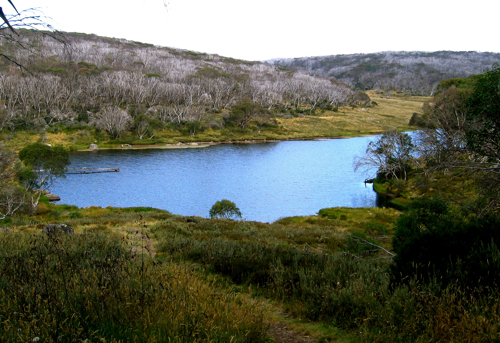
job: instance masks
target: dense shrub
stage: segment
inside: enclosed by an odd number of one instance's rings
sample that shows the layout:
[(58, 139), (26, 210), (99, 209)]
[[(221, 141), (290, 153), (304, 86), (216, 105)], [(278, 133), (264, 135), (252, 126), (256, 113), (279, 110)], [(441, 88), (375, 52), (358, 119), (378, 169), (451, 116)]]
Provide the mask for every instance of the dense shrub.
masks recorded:
[(438, 279), (443, 285), (447, 285), (456, 283), (462, 286), (474, 288), (479, 287), (497, 287), (500, 283), (500, 252), (498, 248), (500, 241), (500, 219), (492, 216), (468, 219), (450, 211), (444, 201), (434, 198), (415, 201), (408, 212), (402, 215), (396, 225), (396, 232), (393, 241), (394, 250), (397, 255), (391, 268), (391, 280), (396, 283), (405, 282), (416, 277), (419, 281), (428, 282), (433, 279)]
[[(188, 260), (203, 264), (207, 270), (226, 276), (237, 284), (252, 285), (252, 290), (282, 301), (288, 313), (297, 317), (322, 321), (328, 326), (334, 325), (355, 333), (359, 342), (468, 342), (495, 341), (500, 331), (500, 303), (498, 295), (493, 289), (486, 294), (479, 288), (472, 290), (456, 284), (445, 285), (436, 277), (428, 278), (425, 284), (414, 278), (409, 278), (403, 283), (391, 285), (390, 259), (362, 258), (344, 250), (349, 241), (339, 237), (331, 223), (340, 222), (338, 210), (321, 210), (322, 217), (314, 222), (319, 226), (298, 227), (310, 221), (303, 221), (301, 217), (284, 218), (273, 224), (254, 223), (238, 221), (176, 218), (172, 217), (154, 225), (151, 231), (159, 243), (157, 247), (158, 253), (169, 257), (174, 261)], [(419, 208), (421, 222), (431, 226), (433, 218), (443, 219), (447, 216), (453, 218), (447, 207), (437, 200)], [(384, 234), (387, 228), (372, 220), (363, 226), (367, 234), (374, 235)], [(322, 238), (315, 243), (300, 243), (305, 233), (309, 239), (316, 234), (327, 237), (327, 232), (331, 232), (326, 245)], [(337, 242), (335, 250), (329, 250), (330, 240)]]

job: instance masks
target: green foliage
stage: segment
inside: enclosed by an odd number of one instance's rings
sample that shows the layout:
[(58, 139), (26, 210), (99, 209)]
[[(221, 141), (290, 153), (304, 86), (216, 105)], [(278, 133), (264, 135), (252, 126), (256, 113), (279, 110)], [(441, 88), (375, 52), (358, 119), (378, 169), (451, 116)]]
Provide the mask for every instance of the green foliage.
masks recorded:
[(396, 225), (396, 232), (393, 241), (393, 248), (397, 255), (391, 268), (391, 276), (393, 283), (409, 282), (413, 277), (424, 282), (430, 282), (436, 279), (444, 286), (455, 284), (472, 289), (479, 287), (491, 287), (496, 288), (500, 283), (500, 232), (498, 228), (500, 224), (500, 218), (488, 216), (481, 218), (466, 219), (448, 209), (445, 202), (437, 198), (423, 198), (412, 202), (409, 211), (403, 214)]
[(87, 75), (91, 75), (98, 74), (99, 72), (99, 68), (95, 65), (94, 64), (82, 61), (77, 63), (78, 73), (79, 74)]
[(33, 187), (33, 189), (42, 189), (49, 186), (56, 177), (63, 177), (67, 167), (70, 163), (69, 154), (62, 146), (51, 147), (47, 145), (39, 143), (34, 143), (23, 148), (19, 153), (19, 159), (33, 169), (30, 171), (23, 171), (20, 175), (22, 179)]
[(220, 59), (227, 63), (236, 64), (241, 64), (249, 66), (255, 65), (255, 64), (259, 62), (255, 62), (236, 59), (228, 57), (223, 57)]
[(409, 125), (413, 126), (424, 127), (426, 126), (426, 121), (422, 114), (418, 113), (413, 113), (411, 118), (409, 122)]
[(321, 209), (318, 213), (319, 216), (322, 217), (326, 217), (330, 219), (337, 219), (340, 214), (339, 215), (339, 211), (331, 208), (324, 208), (326, 209)]
[(230, 219), (241, 218), (242, 214), (238, 207), (237, 207), (235, 203), (225, 199), (221, 200), (222, 201), (217, 201), (212, 207), (209, 212), (210, 218), (223, 218)]
[(4, 217), (4, 218), (0, 220), (0, 224), (2, 225), (4, 224), (8, 224), (12, 223), (12, 218), (8, 216)]
[(69, 218), (74, 219), (81, 218), (84, 216), (81, 213), (77, 212), (73, 212), (69, 214)]
[(190, 135), (193, 136), (196, 134), (204, 131), (205, 127), (204, 123), (201, 122), (197, 120), (193, 121), (191, 121), (186, 123), (186, 125), (185, 125)]
[(58, 210), (54, 209), (55, 210), (51, 210), (48, 214), (48, 216), (53, 218), (56, 219), (60, 217), (62, 213)]
[(135, 213), (154, 212), (159, 212), (168, 213), (167, 211), (163, 211), (149, 207), (126, 207), (128, 208), (124, 208), (120, 209), (121, 212), (128, 213)]
[(184, 54), (187, 58), (194, 59), (203, 59), (201, 58), (207, 56), (207, 54), (205, 53), (200, 53), (192, 51), (185, 51)]
[(467, 118), (471, 123), (469, 128), (466, 133), (467, 144), (470, 149), (490, 159), (497, 160), (500, 149), (500, 123), (499, 119), (500, 113), (500, 64), (496, 63), (490, 70), (483, 74), (476, 76), (471, 96), (466, 100), (467, 110)]
[(432, 106), (425, 104), (423, 108), (424, 114), (420, 117), (412, 118), (418, 126), (424, 128), (445, 130), (448, 133), (453, 130), (463, 130), (463, 123), (461, 118), (466, 109), (466, 100), (470, 95), (472, 90), (468, 87), (461, 88), (455, 87), (444, 88), (444, 89), (435, 95), (432, 101)]
[[(139, 114), (135, 116), (133, 126), (133, 130), (138, 136), (141, 140), (145, 135), (151, 136), (152, 134), (152, 127), (154, 124), (153, 120), (148, 116), (144, 114)], [(135, 112), (135, 106), (131, 107), (130, 112)]]
[[(296, 227), (303, 222), (301, 217), (285, 218), (273, 224), (207, 220), (202, 218), (195, 221), (172, 217), (155, 225), (152, 229), (153, 234), (159, 242), (158, 250), (176, 261), (187, 260), (202, 263), (207, 270), (226, 276), (234, 282), (247, 285), (269, 297), (282, 301), (286, 310), (290, 315), (312, 321), (318, 320), (329, 326), (334, 325), (356, 334), (360, 342), (419, 342), (442, 341), (473, 341), (483, 337), (486, 342), (496, 336), (499, 328), (500, 302), (496, 295), (486, 296), (478, 292), (473, 298), (457, 286), (442, 287), (435, 283), (419, 284), (412, 280), (406, 285), (393, 285), (391, 290), (388, 276), (390, 261), (381, 259), (363, 259), (337, 250), (346, 248), (342, 239), (333, 250), (325, 249), (327, 245), (312, 244), (310, 239), (304, 239), (302, 233), (325, 235), (329, 231), (331, 240), (339, 233), (332, 228), (330, 219), (321, 219), (315, 222), (322, 228), (317, 231), (309, 226), (302, 231)], [(380, 226), (369, 222), (362, 226), (376, 234), (385, 230)], [(287, 245), (281, 240), (272, 240), (271, 237), (292, 237)], [(371, 216), (372, 220), (385, 220), (384, 216)], [(299, 241), (309, 242), (301, 246), (297, 245)]]
[(383, 224), (379, 222), (373, 221), (368, 221), (370, 222), (366, 222), (363, 226), (363, 228), (367, 235), (374, 236), (384, 235), (388, 235), (389, 233), (387, 227)]
[[(442, 286), (435, 277), (425, 284), (410, 280), (405, 284), (389, 284), (390, 260), (355, 257), (345, 252), (347, 233), (336, 226), (345, 223), (350, 230), (355, 220), (364, 215), (366, 219), (357, 226), (362, 230), (356, 236), (368, 239), (386, 231), (382, 224), (390, 222), (394, 211), (331, 208), (322, 213), (336, 213), (337, 219), (313, 216), (286, 218), (272, 224), (167, 215), (154, 210), (136, 213), (117, 208), (94, 208), (78, 210), (85, 216), (69, 220), (67, 224), (74, 227), (83, 226), (88, 234), (60, 238), (60, 242), (49, 251), (44, 237), (0, 232), (0, 316), (13, 325), (0, 332), (0, 341), (30, 341), (35, 337), (50, 341), (46, 333), (56, 329), (65, 338), (79, 340), (163, 341), (172, 336), (172, 341), (222, 341), (255, 342), (263, 341), (266, 325), (255, 314), (261, 310), (258, 298), (254, 298), (254, 311), (244, 307), (245, 286), (234, 286), (229, 280), (251, 287), (253, 295), (263, 295), (278, 301), (292, 319), (301, 318), (303, 322), (322, 321), (316, 325), (341, 328), (356, 336), (356, 342), (375, 342), (495, 341), (500, 328), (500, 301), (497, 293), (466, 290), (455, 285)], [(130, 239), (125, 247), (117, 239), (138, 238), (136, 226), (140, 225), (146, 233), (151, 220), (150, 231), (158, 253), (153, 260), (145, 259), (143, 268), (140, 255), (130, 254)], [(108, 249), (93, 240), (91, 236), (101, 236), (104, 244), (117, 244), (124, 259), (96, 255)], [(41, 222), (14, 217), (11, 227), (15, 230), (22, 224), (28, 228)], [(438, 204), (422, 206), (424, 222), (430, 221), (426, 212), (446, 212)], [(2, 281), (8, 277), (17, 285), (25, 278), (32, 283), (17, 288), (2, 288)], [(199, 271), (203, 272), (203, 280), (218, 280), (202, 288), (191, 280)], [(32, 311), (19, 311), (22, 298), (30, 302)], [(52, 287), (49, 294), (43, 288), (44, 272)], [(228, 299), (235, 299), (236, 311), (228, 311)], [(92, 332), (94, 336), (76, 336), (79, 332)], [(215, 272), (228, 278), (214, 278), (209, 272)], [(43, 298), (30, 297), (33, 290)], [(38, 263), (38, 269), (32, 274), (34, 261)], [(30, 336), (34, 329), (44, 334)], [(227, 287), (233, 298), (219, 287)], [(5, 272), (2, 268), (10, 264), (12, 268)], [(40, 259), (38, 254), (45, 254), (46, 260)], [(111, 230), (117, 230), (120, 235), (114, 236)], [(337, 218), (346, 215), (346, 222)]]
[(464, 78), (453, 78), (444, 80), (439, 83), (437, 89), (438, 92), (443, 92), (450, 88), (454, 87), (459, 88), (468, 89), (472, 88), (473, 83), (475, 78), (475, 76), (470, 76), (472, 77)]
[(226, 125), (235, 125), (241, 128), (241, 129), (245, 129), (246, 127), (255, 117), (260, 116), (268, 115), (268, 111), (258, 104), (253, 103), (252, 101), (247, 99), (234, 106), (229, 116), (225, 120)]
[(347, 237), (345, 251), (359, 257), (369, 257), (372, 253), (376, 252), (371, 244), (376, 244), (376, 242), (369, 238), (364, 230), (357, 230)]
[[(461, 80), (450, 80), (444, 83), (440, 93), (435, 96), (431, 105), (424, 106), (424, 114), (418, 124), (425, 129), (421, 131), (420, 136), (423, 165), (428, 169), (439, 170), (447, 170), (451, 167), (466, 173), (465, 179), (471, 180), (477, 188), (475, 201), (477, 204), (475, 212), (497, 212), (500, 207), (500, 193), (498, 171), (500, 151), (500, 124), (498, 117), (500, 110), (500, 65), (496, 64), (485, 73)], [(459, 201), (463, 202), (462, 195)]]
[(0, 232), (0, 317), (3, 321), (0, 330), (0, 342), (32, 341), (51, 342), (82, 342), (89, 341), (126, 342), (158, 342), (162, 341), (183, 342), (263, 342), (266, 328), (260, 313), (241, 299), (220, 291), (214, 283), (204, 282), (193, 274), (193, 270), (153, 261), (142, 255), (131, 254), (118, 237), (102, 234), (103, 230), (95, 229), (93, 233), (56, 236), (43, 236)]
[(206, 78), (210, 78), (214, 79), (219, 78), (227, 78), (231, 77), (231, 75), (226, 73), (221, 73), (217, 68), (209, 67), (211, 66), (206, 66), (202, 68), (199, 68), (194, 76), (197, 77)]
[(55, 147), (51, 147), (47, 145), (39, 143), (34, 143), (23, 148), (19, 153), (19, 159), (36, 170), (49, 169), (56, 175), (64, 173), (65, 169), (70, 162), (69, 159), (69, 153), (62, 147), (57, 146)]

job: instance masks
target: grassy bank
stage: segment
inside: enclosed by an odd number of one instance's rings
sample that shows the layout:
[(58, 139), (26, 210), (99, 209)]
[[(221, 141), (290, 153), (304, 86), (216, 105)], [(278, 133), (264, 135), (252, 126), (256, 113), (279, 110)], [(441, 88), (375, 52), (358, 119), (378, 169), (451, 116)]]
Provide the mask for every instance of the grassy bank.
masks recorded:
[[(277, 117), (277, 126), (271, 127), (263, 127), (259, 130), (252, 126), (246, 129), (228, 128), (214, 129), (210, 128), (192, 135), (173, 128), (158, 130), (152, 139), (139, 139), (131, 132), (125, 132), (117, 139), (111, 140), (107, 134), (87, 127), (68, 129), (61, 129), (53, 127), (46, 130), (25, 132), (18, 131), (14, 132), (2, 131), (0, 138), (8, 148), (19, 150), (28, 144), (38, 141), (53, 145), (58, 145), (77, 150), (83, 150), (88, 148), (90, 144), (96, 144), (101, 148), (116, 148), (126, 144), (146, 148), (152, 145), (163, 146), (169, 144), (169, 148), (178, 148), (177, 143), (210, 142), (283, 140), (292, 139), (347, 137), (382, 133), (387, 130), (410, 130), (408, 123), (413, 113), (421, 113), (421, 104), (430, 98), (424, 97), (414, 97), (395, 94), (388, 99), (372, 91), (368, 93), (377, 105), (368, 108), (358, 107), (342, 107), (335, 111), (330, 110), (316, 109), (312, 115), (305, 109), (303, 114), (291, 118)], [(189, 147), (189, 145), (182, 145), (179, 147)]]
[[(255, 342), (280, 341), (284, 325), (294, 336), (314, 342), (367, 342), (492, 341), (499, 333), (500, 301), (496, 293), (472, 295), (455, 286), (440, 287), (438, 281), (424, 286), (414, 282), (398, 286), (390, 285), (388, 275), (391, 255), (382, 249), (390, 250), (394, 224), (399, 215), (397, 210), (376, 208), (364, 209), (336, 208), (322, 210), (315, 216), (285, 218), (271, 224), (180, 216), (148, 208), (97, 208), (79, 209), (73, 206), (43, 204), (35, 216), (13, 218), (0, 224), (12, 231), (0, 232), (0, 293), (1, 341), (32, 341), (36, 336), (42, 341), (120, 341), (124, 342), (161, 341), (188, 342), (211, 341)], [(49, 237), (40, 232), (46, 223), (62, 222), (76, 229), (74, 235)]]

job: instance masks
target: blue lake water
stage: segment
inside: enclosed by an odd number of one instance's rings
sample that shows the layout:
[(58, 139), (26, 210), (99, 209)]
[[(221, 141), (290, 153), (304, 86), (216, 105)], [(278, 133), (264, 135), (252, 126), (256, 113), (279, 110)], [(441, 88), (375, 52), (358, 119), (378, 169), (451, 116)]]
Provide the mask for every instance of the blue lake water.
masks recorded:
[(368, 143), (374, 137), (359, 137), (355, 138), (308, 141), (290, 141), (255, 144), (225, 144), (195, 149), (149, 150), (118, 150), (75, 153), (71, 155), (71, 167), (120, 168), (119, 173), (81, 174), (69, 174), (66, 178), (57, 180), (50, 190), (61, 197), (61, 203), (75, 205), (79, 207), (100, 206), (124, 207), (145, 206), (168, 210), (172, 213), (207, 217), (211, 206), (218, 200), (227, 199), (236, 203), (246, 220), (271, 222), (283, 217), (315, 214), (322, 208), (342, 206), (353, 207), (367, 207), (376, 206), (376, 195), (370, 184), (364, 185), (365, 174), (353, 170), (354, 155), (363, 155)]

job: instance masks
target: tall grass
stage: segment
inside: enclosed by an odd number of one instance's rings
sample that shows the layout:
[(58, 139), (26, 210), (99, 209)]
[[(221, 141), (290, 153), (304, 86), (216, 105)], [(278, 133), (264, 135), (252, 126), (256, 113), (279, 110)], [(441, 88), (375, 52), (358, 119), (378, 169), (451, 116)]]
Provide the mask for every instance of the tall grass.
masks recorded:
[[(204, 264), (210, 271), (227, 276), (236, 283), (256, 286), (266, 295), (285, 302), (289, 312), (297, 316), (338, 326), (356, 333), (361, 342), (487, 342), (500, 340), (500, 296), (497, 290), (466, 290), (454, 284), (444, 286), (435, 278), (425, 284), (412, 281), (402, 285), (391, 285), (389, 278), (390, 260), (378, 258), (363, 258), (349, 251), (349, 236), (336, 231), (330, 226), (324, 225), (323, 232), (316, 226), (310, 226), (311, 232), (307, 235), (307, 228), (282, 227), (285, 220), (269, 225), (221, 220), (211, 221), (200, 219), (190, 222), (172, 219), (157, 223), (151, 230), (159, 241), (157, 246), (159, 252), (177, 261), (189, 260)], [(328, 237), (319, 240), (314, 237)]]
[[(0, 342), (31, 341), (38, 336), (41, 341), (55, 342), (59, 341), (158, 342), (163, 341), (184, 342), (212, 341), (257, 342), (266, 340), (266, 323), (255, 300), (238, 292), (246, 288), (235, 286), (230, 282), (251, 286), (252, 290), (283, 303), (289, 313), (300, 318), (342, 328), (356, 335), (359, 342), (488, 342), (500, 340), (500, 296), (497, 289), (465, 289), (453, 283), (444, 286), (441, 279), (432, 276), (425, 284), (409, 279), (402, 285), (391, 283), (389, 277), (391, 261), (381, 254), (355, 245), (364, 239), (389, 249), (394, 215), (391, 211), (331, 209), (320, 212), (320, 216), (284, 218), (272, 224), (179, 216), (144, 208), (126, 210), (91, 208), (82, 210), (60, 208), (61, 216), (67, 224), (75, 227), (76, 234), (69, 236), (44, 236), (37, 233), (48, 217), (25, 220), (16, 217), (9, 225), (14, 232), (0, 232)], [(153, 240), (157, 255), (141, 254)], [(211, 273), (226, 276), (212, 278)]]
[(124, 248), (123, 242), (119, 238), (95, 232), (68, 236), (51, 236), (5, 233), (0, 233), (0, 342), (13, 342), (38, 340), (44, 342), (89, 342), (94, 341), (121, 342), (222, 342), (259, 342), (265, 339), (266, 326), (260, 310), (240, 296), (220, 289), (214, 284), (197, 276), (189, 267), (149, 260), (145, 256), (132, 254)]

